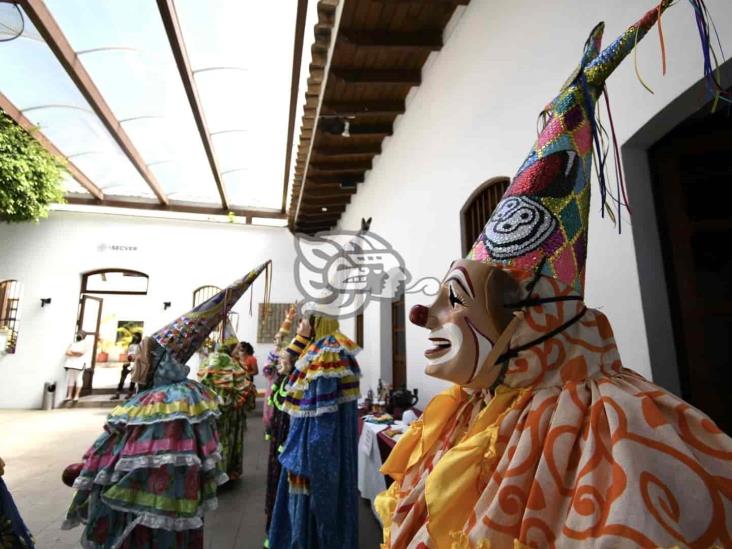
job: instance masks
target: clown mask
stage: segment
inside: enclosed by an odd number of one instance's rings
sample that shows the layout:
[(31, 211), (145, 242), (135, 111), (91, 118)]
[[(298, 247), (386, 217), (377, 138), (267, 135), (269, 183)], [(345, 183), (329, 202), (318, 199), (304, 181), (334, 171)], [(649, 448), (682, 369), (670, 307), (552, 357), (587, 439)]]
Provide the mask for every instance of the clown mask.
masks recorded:
[(278, 374), (282, 375), (286, 375), (290, 373), (292, 369), (292, 364), (290, 358), (286, 352), (282, 352), (279, 357), (277, 366), (277, 370)]
[(492, 265), (469, 260), (458, 260), (453, 263), (442, 284), (435, 302), (429, 308), (418, 304), (410, 310), (410, 319), (412, 323), (430, 330), (428, 338), (434, 345), (425, 352), (428, 363), (426, 369), (426, 374), (470, 388), (487, 388), (495, 383), (501, 368), (495, 365), (497, 354), (494, 346), (514, 318), (513, 309), (505, 305), (517, 302), (519, 298), (519, 286), (517, 281), (505, 271)]

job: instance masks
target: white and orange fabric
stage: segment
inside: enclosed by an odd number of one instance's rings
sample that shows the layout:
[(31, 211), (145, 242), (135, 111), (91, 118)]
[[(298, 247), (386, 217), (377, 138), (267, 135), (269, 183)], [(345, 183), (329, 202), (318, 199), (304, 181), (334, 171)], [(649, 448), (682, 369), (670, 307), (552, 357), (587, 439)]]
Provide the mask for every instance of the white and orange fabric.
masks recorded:
[[(398, 443), (382, 470), (397, 480), (379, 499), (377, 506), (385, 525), (385, 547), (408, 548), (486, 549), (527, 547), (732, 547), (732, 442), (705, 414), (630, 370), (623, 368), (609, 323), (604, 315), (576, 300), (532, 306), (526, 310), (525, 321), (511, 339), (511, 347), (530, 346), (509, 361), (503, 382), (477, 416), (461, 430), (467, 396), (458, 386), (435, 398), (440, 403), (452, 395), (454, 403), (439, 406), (441, 413), (425, 414)], [(575, 290), (555, 279), (541, 276), (532, 297), (573, 296)], [(579, 320), (540, 343), (529, 345), (580, 315)]]

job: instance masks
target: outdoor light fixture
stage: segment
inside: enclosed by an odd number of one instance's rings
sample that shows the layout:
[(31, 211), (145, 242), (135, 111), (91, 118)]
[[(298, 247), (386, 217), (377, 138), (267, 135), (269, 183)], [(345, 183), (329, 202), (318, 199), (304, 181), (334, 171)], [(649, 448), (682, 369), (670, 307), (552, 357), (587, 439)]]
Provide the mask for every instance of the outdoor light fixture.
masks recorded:
[(341, 136), (346, 137), (350, 137), (350, 123), (348, 119), (344, 119), (343, 121), (344, 125), (343, 131), (341, 132)]
[(47, 305), (51, 304), (51, 298), (41, 298), (41, 305), (42, 309), (45, 305)]
[(323, 212), (327, 212), (328, 210), (328, 208), (326, 207), (321, 207), (321, 211)]
[(171, 303), (170, 301), (167, 301), (163, 302), (164, 311), (171, 307)]

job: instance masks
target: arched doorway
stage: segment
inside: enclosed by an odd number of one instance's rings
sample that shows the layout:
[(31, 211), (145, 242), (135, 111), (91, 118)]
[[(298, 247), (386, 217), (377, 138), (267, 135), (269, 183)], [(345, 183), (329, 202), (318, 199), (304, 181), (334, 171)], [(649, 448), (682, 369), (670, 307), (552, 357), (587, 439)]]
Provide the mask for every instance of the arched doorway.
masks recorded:
[[(122, 367), (126, 360), (126, 348), (134, 333), (144, 331), (144, 318), (141, 313), (144, 297), (148, 294), (149, 277), (146, 273), (124, 268), (102, 268), (82, 273), (76, 328), (77, 333), (82, 332), (92, 340), (90, 344), (93, 350), (90, 364), (84, 374), (82, 397), (96, 392), (103, 394), (113, 394), (119, 380)], [(99, 365), (101, 374), (95, 382), (95, 374)]]

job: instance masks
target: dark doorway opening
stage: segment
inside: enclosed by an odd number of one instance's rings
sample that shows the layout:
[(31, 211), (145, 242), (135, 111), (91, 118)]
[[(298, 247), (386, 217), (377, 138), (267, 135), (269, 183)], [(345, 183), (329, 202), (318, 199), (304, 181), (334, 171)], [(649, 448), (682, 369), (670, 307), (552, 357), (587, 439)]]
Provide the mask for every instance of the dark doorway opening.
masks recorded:
[(732, 120), (726, 109), (711, 114), (708, 106), (681, 124), (655, 144), (649, 152), (653, 183), (653, 189), (674, 333), (677, 349), (682, 398), (706, 413), (727, 433), (732, 433), (732, 400), (728, 396), (728, 388), (732, 382), (732, 372), (729, 368), (732, 345), (732, 258), (729, 252), (732, 235), (732, 211), (724, 197), (732, 177)]
[(405, 299), (403, 293), (399, 298), (392, 302), (391, 307), (392, 349), (392, 385), (396, 389), (406, 386), (407, 381), (406, 366), (406, 332)]

